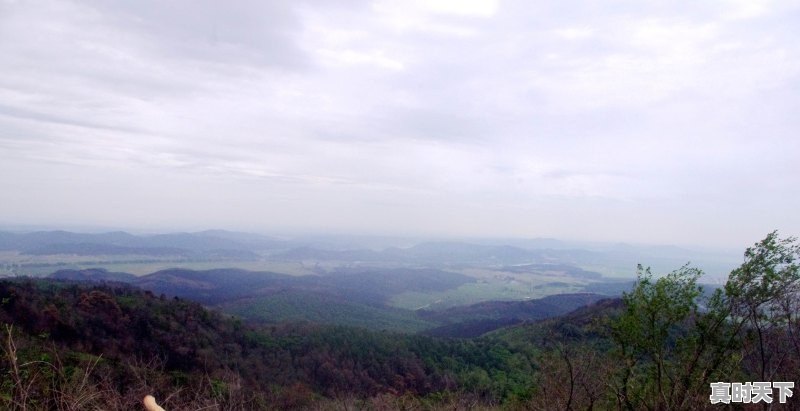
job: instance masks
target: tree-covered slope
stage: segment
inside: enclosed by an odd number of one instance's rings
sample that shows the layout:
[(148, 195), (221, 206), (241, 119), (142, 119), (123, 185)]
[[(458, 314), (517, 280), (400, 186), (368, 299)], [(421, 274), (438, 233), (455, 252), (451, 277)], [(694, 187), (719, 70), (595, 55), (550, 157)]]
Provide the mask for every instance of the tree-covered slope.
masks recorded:
[[(467, 392), (487, 402), (524, 395), (530, 390), (532, 370), (528, 356), (510, 351), (503, 343), (478, 341), (454, 341), (344, 327), (286, 324), (255, 329), (185, 300), (160, 298), (147, 291), (121, 285), (93, 285), (47, 280), (0, 281), (0, 322), (8, 325), (2, 367), (0, 400), (10, 407), (25, 388), (27, 401), (47, 407), (63, 390), (75, 378), (85, 378), (84, 391), (100, 398), (110, 396), (130, 407), (132, 401), (149, 391), (162, 399), (173, 395), (174, 403), (212, 398), (219, 403), (226, 401), (246, 401), (255, 408), (269, 408), (268, 404), (289, 404), (296, 400), (302, 403), (340, 396), (369, 398), (384, 394), (424, 396), (434, 393)], [(10, 340), (17, 347), (11, 356)]]
[(428, 335), (465, 338), (476, 337), (494, 330), (527, 321), (531, 321), (554, 317), (564, 314), (602, 299), (602, 295), (585, 293), (551, 295), (540, 299), (520, 301), (489, 301), (466, 306), (460, 306), (437, 311), (420, 311), (420, 316), (426, 320), (439, 322), (444, 325), (425, 331)]
[(284, 289), (268, 294), (238, 299), (223, 303), (215, 307), (223, 311), (251, 321), (262, 323), (306, 322), (352, 326), (370, 329), (409, 332), (411, 333), (438, 326), (438, 322), (431, 322), (417, 316), (416, 312), (378, 305), (370, 305), (329, 294), (311, 291)]

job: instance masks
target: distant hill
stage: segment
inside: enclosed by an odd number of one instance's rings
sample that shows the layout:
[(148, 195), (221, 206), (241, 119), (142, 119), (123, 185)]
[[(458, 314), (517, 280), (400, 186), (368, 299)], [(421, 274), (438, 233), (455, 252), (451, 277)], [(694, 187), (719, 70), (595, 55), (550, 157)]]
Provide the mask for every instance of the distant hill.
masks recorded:
[(583, 293), (553, 295), (534, 300), (518, 301), (489, 301), (471, 305), (455, 307), (439, 311), (420, 311), (420, 316), (426, 320), (439, 322), (445, 325), (425, 331), (429, 335), (445, 337), (472, 338), (500, 328), (524, 322), (544, 319), (562, 315), (584, 306), (590, 305), (607, 297), (597, 294)]
[(391, 247), (380, 250), (357, 248), (343, 250), (339, 249), (317, 248), (311, 245), (303, 245), (276, 252), (270, 256), (276, 260), (297, 261), (318, 261), (377, 262), (440, 267), (450, 265), (456, 266), (467, 265), (504, 266), (510, 268), (514, 266), (552, 264), (574, 267), (587, 265), (629, 270), (633, 271), (638, 263), (648, 263), (669, 268), (679, 267), (691, 259), (695, 261), (707, 261), (715, 266), (733, 261), (729, 256), (685, 250), (677, 247), (656, 247), (623, 245), (586, 248), (567, 248), (564, 243), (553, 241), (527, 241), (518, 240), (511, 243), (519, 245), (459, 242), (424, 242), (404, 248)]
[(98, 234), (90, 234), (76, 233), (64, 231), (37, 231), (39, 232), (23, 233), (0, 232), (0, 250), (11, 250), (24, 251), (50, 245), (59, 244), (79, 244), (84, 243), (138, 246), (141, 244), (133, 244), (131, 243), (137, 241), (136, 237), (130, 234), (122, 232), (113, 232)]
[(617, 316), (624, 307), (621, 298), (604, 298), (593, 303), (576, 309), (563, 315), (534, 321), (528, 321), (495, 330), (485, 334), (481, 338), (486, 340), (501, 341), (516, 350), (528, 350), (532, 347), (542, 348), (555, 343), (568, 343), (576, 341), (591, 344), (596, 344), (600, 347), (608, 348), (610, 334), (609, 321)]
[(86, 255), (134, 255), (157, 256), (177, 256), (208, 259), (219, 258), (253, 259), (258, 257), (256, 251), (277, 248), (288, 248), (288, 243), (268, 237), (252, 234), (229, 232), (220, 230), (195, 233), (176, 233), (138, 236), (123, 232), (115, 232), (91, 234), (62, 231), (45, 231), (25, 233), (0, 232), (0, 250), (17, 251), (31, 255), (52, 255), (63, 254)]
[(607, 297), (602, 295), (589, 293), (572, 293), (568, 294), (560, 294), (548, 296), (538, 299), (519, 301), (488, 301), (470, 305), (454, 307), (438, 311), (421, 311), (423, 317), (440, 321), (457, 322), (467, 319), (480, 319), (517, 318), (523, 320), (534, 320), (561, 315), (581, 307), (589, 305)]
[(433, 266), (445, 264), (452, 265), (486, 264), (493, 265), (523, 264), (539, 262), (551, 262), (554, 257), (566, 255), (571, 251), (557, 250), (531, 250), (505, 245), (487, 245), (458, 242), (425, 242), (406, 248), (400, 248), (392, 247), (379, 251), (365, 249), (345, 250), (335, 250), (319, 249), (307, 246), (295, 248), (273, 255), (275, 259), (296, 260), (387, 262)]
[(101, 268), (92, 268), (79, 270), (69, 269), (56, 271), (49, 276), (50, 278), (62, 280), (84, 281), (93, 282), (116, 282), (133, 283), (137, 281), (137, 277), (131, 274), (122, 272), (110, 272)]
[(60, 243), (56, 244), (50, 244), (29, 248), (21, 253), (25, 255), (54, 255), (63, 254), (87, 256), (94, 255), (133, 255), (156, 256), (165, 256), (188, 257), (190, 253), (188, 250), (178, 248), (160, 247), (131, 247), (108, 244), (88, 243)]
[(238, 269), (231, 269), (193, 270), (175, 268), (160, 271), (137, 278), (133, 284), (155, 293), (186, 298), (206, 304), (215, 304), (237, 298), (254, 295), (277, 288), (290, 287), (297, 282), (297, 277), (269, 272), (257, 272)]

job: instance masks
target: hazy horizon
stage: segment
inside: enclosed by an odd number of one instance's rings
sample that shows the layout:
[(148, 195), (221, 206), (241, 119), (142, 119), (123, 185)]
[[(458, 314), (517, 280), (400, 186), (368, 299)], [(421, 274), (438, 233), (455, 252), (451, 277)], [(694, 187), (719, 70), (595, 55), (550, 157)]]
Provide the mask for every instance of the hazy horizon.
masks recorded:
[(614, 4), (475, 0), (402, 1), (357, 1), (339, 5), (306, 1), (188, 2), (0, 2), (0, 193), (0, 225), (23, 227), (101, 227), (149, 232), (198, 231), (214, 228), (267, 234), (293, 232), (444, 238), (554, 238), (564, 240), (719, 247), (742, 250), (776, 229), (784, 236), (800, 234), (800, 161), (800, 116), (800, 5), (789, 1), (719, 1), (677, 5), (641, 1)]
[[(369, 248), (379, 250), (394, 247), (406, 248), (425, 243), (451, 243), (518, 246), (532, 242), (553, 243), (557, 248), (590, 249), (606, 249), (619, 246), (629, 246), (646, 249), (673, 248), (677, 251), (721, 253), (738, 256), (745, 248), (753, 245), (757, 240), (741, 244), (735, 247), (713, 246), (686, 242), (680, 243), (661, 243), (653, 242), (589, 240), (578, 238), (537, 237), (488, 235), (482, 236), (407, 235), (387, 233), (380, 234), (345, 231), (294, 230), (273, 231), (224, 229), (215, 227), (199, 227), (184, 229), (142, 230), (135, 227), (116, 226), (48, 225), (17, 225), (0, 222), (0, 232), (23, 234), (50, 232), (66, 232), (80, 234), (104, 234), (120, 232), (142, 237), (176, 234), (188, 234), (211, 233), (219, 231), (237, 234), (251, 234), (279, 240), (292, 240), (302, 242), (317, 240), (331, 243), (336, 242), (344, 249)], [(535, 248), (551, 248), (549, 245)]]

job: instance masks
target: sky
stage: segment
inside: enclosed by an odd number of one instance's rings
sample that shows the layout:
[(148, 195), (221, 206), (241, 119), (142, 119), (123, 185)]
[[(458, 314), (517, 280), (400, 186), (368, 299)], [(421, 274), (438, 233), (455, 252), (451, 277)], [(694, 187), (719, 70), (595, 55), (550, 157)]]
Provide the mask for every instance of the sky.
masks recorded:
[(800, 235), (800, 4), (794, 1), (530, 1), (481, 0), (323, 1), (16, 1), (0, 1), (0, 224), (60, 227), (83, 226), (162, 231), (220, 228), (268, 233), (281, 231), (394, 235), (515, 237), (743, 247), (758, 241), (775, 228), (787, 235)]

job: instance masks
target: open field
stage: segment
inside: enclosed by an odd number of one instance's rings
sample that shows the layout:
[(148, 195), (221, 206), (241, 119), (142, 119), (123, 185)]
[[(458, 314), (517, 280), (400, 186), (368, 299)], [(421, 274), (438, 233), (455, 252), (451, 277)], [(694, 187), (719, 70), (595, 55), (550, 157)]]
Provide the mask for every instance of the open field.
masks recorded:
[(422, 309), (437, 310), (462, 305), (466, 305), (489, 300), (519, 300), (539, 298), (555, 294), (577, 292), (583, 290), (579, 283), (542, 283), (537, 285), (511, 280), (482, 280), (475, 283), (465, 284), (453, 289), (439, 292), (407, 292), (396, 295), (388, 302), (392, 306), (411, 310)]

